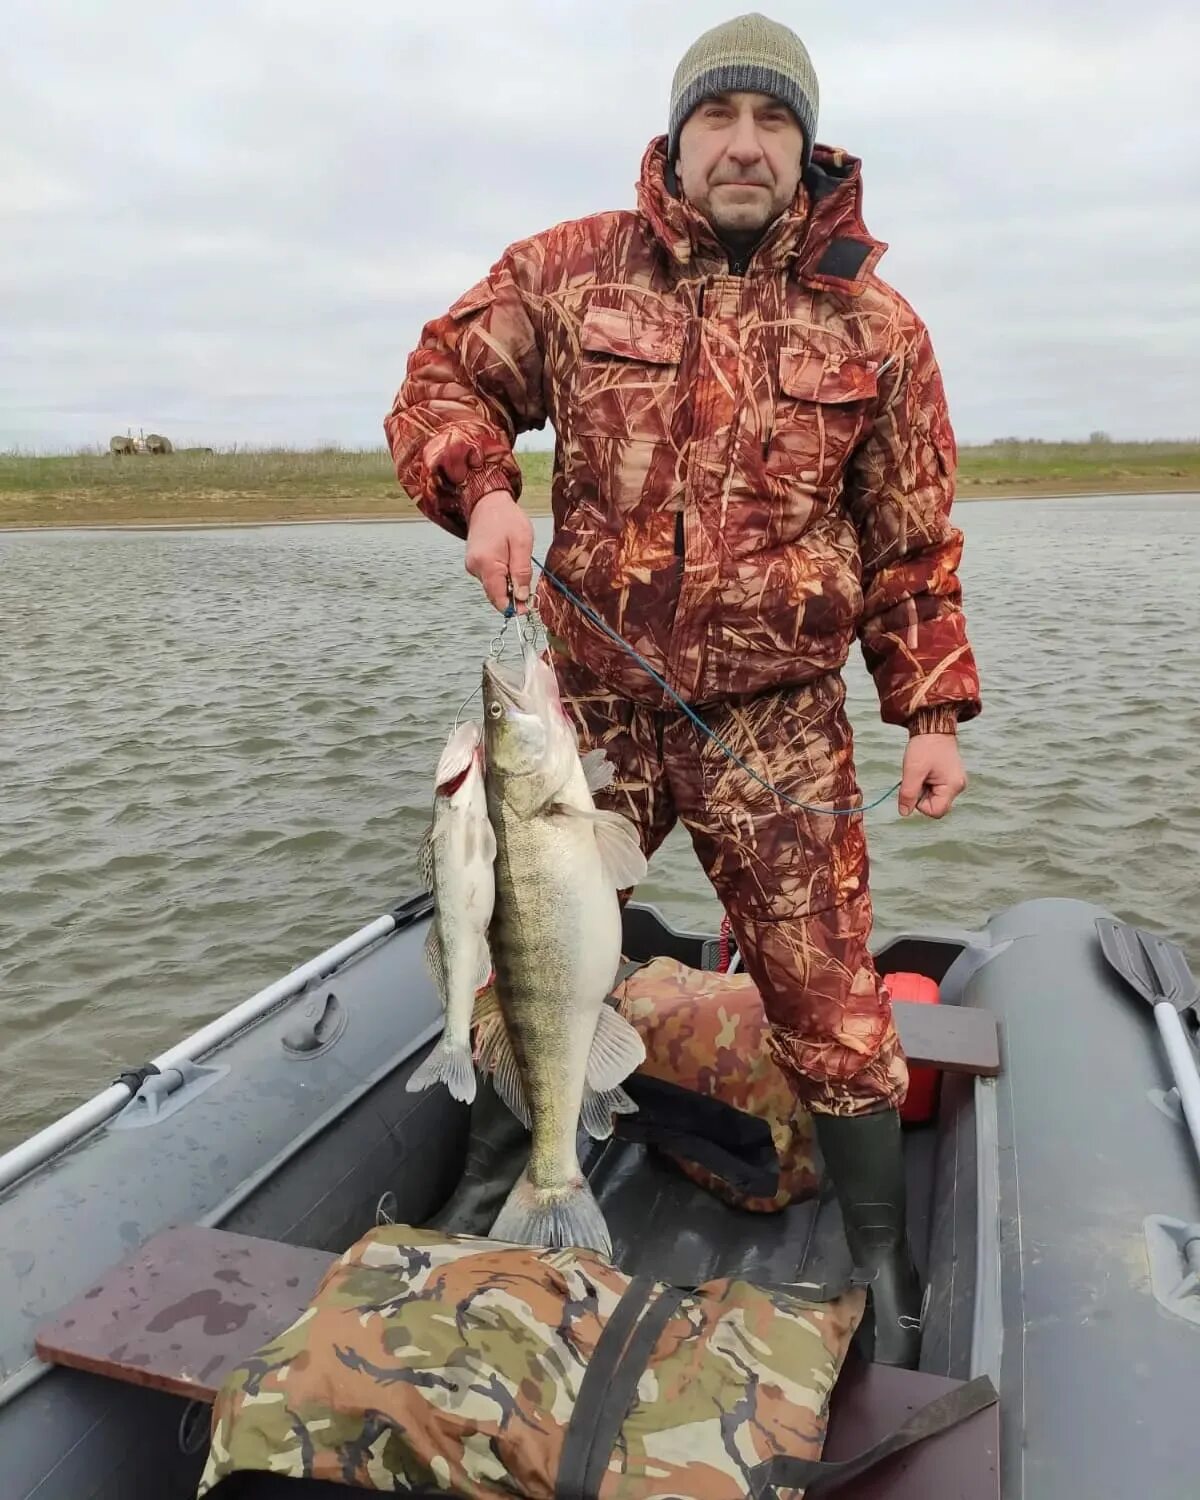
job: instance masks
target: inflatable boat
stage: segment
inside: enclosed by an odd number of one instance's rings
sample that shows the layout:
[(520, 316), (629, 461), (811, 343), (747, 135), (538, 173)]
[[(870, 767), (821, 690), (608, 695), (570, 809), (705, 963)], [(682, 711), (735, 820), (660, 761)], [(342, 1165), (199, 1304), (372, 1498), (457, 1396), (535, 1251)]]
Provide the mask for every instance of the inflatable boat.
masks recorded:
[[(1005, 1500), (1128, 1500), (1133, 1494), (1194, 1500), (1200, 1489), (1194, 1379), (1200, 1368), (1200, 1110), (1195, 983), (1179, 950), (1076, 900), (1034, 900), (995, 915), (980, 932), (949, 928), (898, 935), (875, 950), (880, 968), (934, 985), (941, 1010), (994, 1018), (998, 1066), (945, 1068), (926, 1109), (906, 1127), (911, 1232), (930, 1294), (923, 1326), (920, 1371), (957, 1382), (988, 1375), (998, 1393), (999, 1440), (987, 1473), (927, 1490), (930, 1495), (1004, 1494)], [(199, 1402), (39, 1357), (38, 1332), (146, 1242), (174, 1226), (203, 1226), (338, 1254), (376, 1223), (447, 1224), (484, 1234), (512, 1176), (512, 1121), (487, 1087), (468, 1108), (439, 1088), (410, 1093), (405, 1084), (441, 1031), (441, 1014), (421, 956), (431, 905), (420, 895), (374, 921), (150, 1062), (134, 1059), (113, 1085), (0, 1159), (0, 1495), (5, 1500), (173, 1500), (194, 1495), (208, 1446), (209, 1409)], [(684, 1174), (636, 1132), (589, 1144), (583, 1161), (612, 1234), (617, 1265), (682, 1283), (734, 1274), (770, 1281), (823, 1281), (840, 1274), (844, 1246), (834, 1200), (823, 1192), (771, 1215), (734, 1208)], [(625, 950), (635, 960), (667, 955), (697, 970), (713, 970), (725, 956), (717, 935), (675, 931), (650, 906), (628, 906)], [(239, 1494), (346, 1493), (326, 1484), (261, 1480)]]

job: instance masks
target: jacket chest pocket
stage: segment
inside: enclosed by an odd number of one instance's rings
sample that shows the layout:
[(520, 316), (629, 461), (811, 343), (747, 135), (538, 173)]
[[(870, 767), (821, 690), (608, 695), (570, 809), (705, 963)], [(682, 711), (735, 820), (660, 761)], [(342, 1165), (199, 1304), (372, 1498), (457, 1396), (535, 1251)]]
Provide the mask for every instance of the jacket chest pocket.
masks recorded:
[(870, 421), (871, 409), (877, 393), (877, 360), (861, 355), (829, 355), (813, 350), (782, 348), (779, 357), (779, 389), (770, 441), (765, 455), (768, 475), (823, 487), (836, 482)]
[(586, 311), (580, 330), (580, 355), (571, 410), (573, 432), (582, 437), (605, 437), (669, 443), (684, 340), (683, 318), (669, 314), (655, 315), (637, 309), (591, 306)]

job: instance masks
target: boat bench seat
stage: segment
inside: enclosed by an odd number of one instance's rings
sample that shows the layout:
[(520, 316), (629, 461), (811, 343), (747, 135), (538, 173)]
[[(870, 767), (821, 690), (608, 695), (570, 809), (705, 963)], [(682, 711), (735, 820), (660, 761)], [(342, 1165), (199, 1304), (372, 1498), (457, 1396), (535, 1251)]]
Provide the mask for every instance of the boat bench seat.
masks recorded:
[(333, 1253), (201, 1226), (170, 1228), (158, 1233), (35, 1332), (35, 1349), (40, 1359), (211, 1404), (226, 1375), (244, 1359), (292, 1324), (309, 1303), (323, 1275), (337, 1257)]
[(909, 1066), (929, 1066), (944, 1072), (974, 1074), (987, 1077), (999, 1076), (1000, 1068), (999, 1036), (995, 1017), (985, 1010), (953, 1005), (931, 1005), (893, 1000), (892, 1007), (894, 1022)]
[[(300, 1316), (335, 1257), (330, 1253), (201, 1226), (187, 1226), (163, 1230), (37, 1330), (35, 1346), (41, 1360), (211, 1404), (226, 1375)], [(998, 1500), (998, 1407), (994, 1406), (886, 1461), (852, 1484), (855, 1500), (925, 1500), (932, 1494), (955, 1496), (957, 1500)], [(852, 1357), (833, 1391), (825, 1458), (848, 1458), (886, 1435), (914, 1410), (961, 1384), (934, 1375), (866, 1364)], [(315, 1486), (294, 1485), (298, 1500)]]

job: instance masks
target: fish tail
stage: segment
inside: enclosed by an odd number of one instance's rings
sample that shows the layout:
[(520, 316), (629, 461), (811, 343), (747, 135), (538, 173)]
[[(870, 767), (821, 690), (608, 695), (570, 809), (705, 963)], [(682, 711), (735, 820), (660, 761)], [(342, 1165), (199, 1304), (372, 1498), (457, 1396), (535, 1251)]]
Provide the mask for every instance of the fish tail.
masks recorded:
[(530, 1181), (526, 1169), (515, 1184), (490, 1231), (489, 1237), (511, 1243), (537, 1245), (552, 1248), (587, 1248), (611, 1257), (612, 1245), (605, 1219), (587, 1182), (582, 1176), (562, 1188), (538, 1189)]
[(454, 1045), (444, 1034), (430, 1053), (412, 1074), (406, 1083), (406, 1092), (419, 1092), (440, 1082), (445, 1084), (454, 1099), (468, 1103), (474, 1102), (476, 1090), (476, 1077), (469, 1043)]

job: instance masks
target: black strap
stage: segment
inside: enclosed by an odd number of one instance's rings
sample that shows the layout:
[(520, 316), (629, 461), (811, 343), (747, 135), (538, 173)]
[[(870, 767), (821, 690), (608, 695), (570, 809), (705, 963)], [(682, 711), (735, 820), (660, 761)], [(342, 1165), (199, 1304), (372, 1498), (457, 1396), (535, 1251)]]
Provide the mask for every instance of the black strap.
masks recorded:
[(638, 1383), (663, 1329), (688, 1291), (683, 1287), (667, 1286), (644, 1315), (628, 1344), (615, 1373), (604, 1393), (592, 1424), (592, 1438), (586, 1460), (581, 1494), (583, 1500), (598, 1500), (605, 1473), (623, 1425), (635, 1398)]
[(155, 1064), (149, 1063), (136, 1068), (125, 1070), (113, 1079), (113, 1084), (123, 1084), (129, 1091), (131, 1098), (137, 1095), (148, 1078), (159, 1074), (160, 1070)]
[(634, 1074), (622, 1084), (638, 1107), (637, 1114), (617, 1117), (613, 1131), (619, 1139), (641, 1142), (676, 1154), (708, 1170), (746, 1196), (772, 1197), (779, 1188), (779, 1161), (769, 1123), (723, 1101), (648, 1075)]
[(733, 1152), (725, 1150), (707, 1138), (670, 1125), (628, 1115), (619, 1117), (614, 1123), (614, 1137), (619, 1140), (649, 1146), (707, 1171), (743, 1198), (774, 1198), (779, 1189), (778, 1159), (773, 1147), (771, 1162), (752, 1162)]
[(640, 1274), (631, 1280), (597, 1342), (581, 1382), (575, 1405), (564, 1440), (555, 1490), (556, 1500), (576, 1500), (581, 1493), (585, 1470), (593, 1438), (594, 1426), (583, 1414), (600, 1407), (602, 1395), (614, 1376), (630, 1334), (655, 1285), (654, 1277)]
[(996, 1403), (998, 1395), (989, 1377), (981, 1376), (932, 1401), (914, 1413), (898, 1428), (871, 1448), (851, 1459), (836, 1461), (811, 1460), (781, 1455), (754, 1466), (749, 1472), (752, 1500), (760, 1500), (779, 1488), (804, 1490), (806, 1500), (813, 1500), (868, 1470), (887, 1457), (951, 1427)]
[(754, 1279), (752, 1284), (755, 1290), (780, 1293), (818, 1304), (834, 1301), (847, 1295), (850, 1291), (861, 1288), (869, 1289), (873, 1277), (857, 1271), (852, 1271), (841, 1280), (826, 1282), (781, 1281)]

